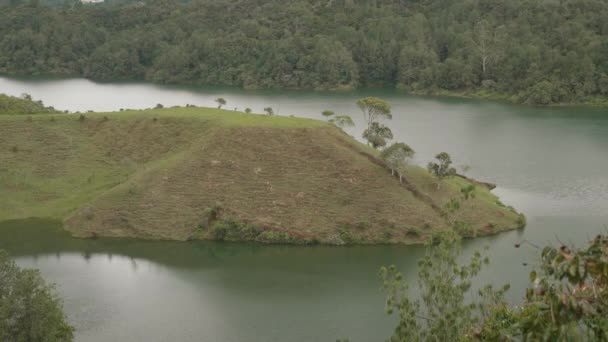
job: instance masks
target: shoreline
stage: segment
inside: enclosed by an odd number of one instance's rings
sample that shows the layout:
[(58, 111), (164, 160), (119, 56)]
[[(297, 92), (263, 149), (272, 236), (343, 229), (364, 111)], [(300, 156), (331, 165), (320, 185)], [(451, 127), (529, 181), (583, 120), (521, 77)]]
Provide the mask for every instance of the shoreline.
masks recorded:
[(0, 72), (0, 77), (16, 80), (49, 80), (82, 79), (101, 84), (126, 83), (132, 83), (171, 87), (214, 87), (239, 90), (249, 92), (279, 91), (341, 94), (351, 92), (361, 92), (368, 90), (386, 89), (404, 95), (439, 98), (443, 97), (459, 99), (481, 100), (537, 108), (565, 108), (569, 107), (598, 108), (608, 108), (608, 97), (596, 96), (581, 102), (568, 102), (544, 104), (533, 104), (520, 101), (515, 94), (501, 93), (481, 88), (477, 89), (457, 90), (432, 90), (410, 91), (401, 88), (397, 85), (392, 87), (372, 86), (360, 87), (351, 85), (326, 89), (266, 87), (252, 87), (228, 85), (214, 85), (195, 82), (161, 82), (145, 79), (120, 78), (104, 79), (95, 79), (76, 74), (48, 74), (28, 75), (4, 73)]

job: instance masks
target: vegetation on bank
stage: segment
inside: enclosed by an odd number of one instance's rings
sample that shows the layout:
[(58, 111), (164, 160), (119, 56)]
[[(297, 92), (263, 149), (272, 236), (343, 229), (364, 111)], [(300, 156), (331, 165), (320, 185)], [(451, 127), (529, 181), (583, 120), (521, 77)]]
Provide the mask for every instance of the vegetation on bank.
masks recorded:
[[(62, 218), (67, 229), (77, 236), (90, 237), (105, 236), (184, 240), (195, 239), (242, 240), (267, 242), (348, 244), (353, 243), (420, 243), (436, 232), (448, 229), (453, 215), (467, 227), (460, 232), (466, 236), (477, 236), (522, 227), (526, 221), (514, 209), (503, 206), (485, 186), (458, 176), (439, 178), (416, 166), (407, 164), (409, 153), (398, 153), (385, 161), (379, 152), (354, 140), (332, 124), (316, 120), (252, 114), (208, 108), (186, 107), (122, 112), (24, 116), (6, 115), (0, 117), (0, 151), (0, 220), (34, 217)], [(454, 215), (447, 213), (447, 205), (463, 197), (462, 188), (475, 187), (476, 196), (460, 206), (461, 210)], [(399, 161), (393, 178), (388, 164)]]
[(531, 288), (526, 289), (523, 303), (517, 306), (508, 305), (503, 296), (509, 289), (509, 283), (497, 289), (490, 285), (483, 286), (474, 292), (472, 284), (477, 275), (489, 262), (489, 258), (477, 252), (463, 265), (458, 260), (461, 252), (459, 236), (450, 234), (443, 234), (429, 244), (426, 255), (419, 261), (417, 293), (414, 297), (403, 277), (394, 266), (383, 267), (380, 272), (387, 294), (386, 309), (388, 314), (398, 314), (398, 322), (390, 341), (604, 341), (608, 339), (608, 235), (598, 235), (584, 248), (562, 245), (558, 247), (547, 246), (543, 249), (535, 270), (530, 273)]
[(15, 97), (3, 94), (0, 93), (0, 115), (7, 114), (31, 114), (54, 113), (60, 113), (52, 107), (45, 107), (42, 101), (34, 101), (29, 94), (24, 94), (20, 97)]
[(53, 286), (47, 284), (37, 270), (19, 268), (8, 256), (4, 251), (0, 250), (0, 341), (36, 342), (40, 341), (57, 342), (67, 342), (73, 340), (73, 328), (67, 323), (63, 311), (62, 302)]
[(47, 8), (36, 1), (6, 0), (0, 14), (0, 72), (11, 74), (28, 74), (80, 75), (94, 79), (143, 79), (157, 82), (238, 86), (248, 88), (350, 89), (362, 86), (398, 87), (416, 93), (473, 95), (541, 105), (567, 103), (605, 104), (608, 88), (608, 3), (598, 0), (539, 1), (517, 0), (513, 1), (491, 0), (457, 1), (288, 0), (202, 1), (182, 2), (167, 0), (157, 0), (141, 2), (111, 1), (107, 4), (85, 4), (67, 1), (61, 6)]

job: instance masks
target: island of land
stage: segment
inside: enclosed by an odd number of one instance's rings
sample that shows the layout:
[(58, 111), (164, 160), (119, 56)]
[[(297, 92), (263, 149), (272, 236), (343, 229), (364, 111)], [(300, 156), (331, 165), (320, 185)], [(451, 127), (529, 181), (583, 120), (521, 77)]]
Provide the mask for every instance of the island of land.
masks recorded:
[[(0, 221), (37, 217), (62, 220), (65, 228), (76, 237), (131, 237), (149, 239), (188, 240), (204, 239), (277, 243), (369, 244), (376, 243), (421, 243), (438, 232), (452, 228), (455, 221), (466, 225), (465, 236), (485, 235), (525, 226), (525, 218), (513, 209), (502, 204), (487, 185), (459, 176), (438, 180), (421, 167), (410, 165), (401, 181), (390, 172), (377, 151), (357, 141), (330, 123), (309, 119), (251, 114), (210, 108), (188, 107), (125, 111), (108, 113), (62, 114), (42, 106), (46, 114), (8, 114), (11, 110), (5, 108), (0, 118)], [(474, 184), (476, 197), (461, 202), (461, 208), (455, 213), (446, 212), (446, 203), (462, 196), (461, 189)], [(16, 102), (18, 110), (23, 107), (23, 102)]]

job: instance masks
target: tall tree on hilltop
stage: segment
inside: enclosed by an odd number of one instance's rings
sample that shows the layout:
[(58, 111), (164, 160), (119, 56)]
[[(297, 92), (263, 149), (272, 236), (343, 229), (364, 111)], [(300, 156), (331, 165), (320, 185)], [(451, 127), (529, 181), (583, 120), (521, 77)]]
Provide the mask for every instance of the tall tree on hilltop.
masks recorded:
[(387, 143), (382, 144), (383, 139), (392, 139), (392, 133), (389, 128), (379, 124), (378, 120), (382, 118), (392, 119), (391, 107), (390, 104), (386, 101), (376, 97), (365, 97), (357, 101), (357, 105), (362, 112), (367, 127), (362, 136), (367, 140), (369, 144), (377, 145), (373, 147), (383, 146)]

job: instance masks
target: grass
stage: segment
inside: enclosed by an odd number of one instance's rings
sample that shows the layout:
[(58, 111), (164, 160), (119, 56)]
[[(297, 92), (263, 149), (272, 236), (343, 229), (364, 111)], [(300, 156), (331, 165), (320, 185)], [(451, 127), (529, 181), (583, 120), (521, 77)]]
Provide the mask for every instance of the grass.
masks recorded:
[[(308, 119), (258, 115), (206, 108), (170, 108), (114, 113), (93, 113), (62, 115), (0, 115), (0, 221), (33, 217), (59, 219), (74, 236), (87, 237), (104, 236), (180, 240), (217, 238), (213, 227), (218, 227), (217, 222), (208, 222), (211, 207), (218, 222), (230, 222), (227, 239), (298, 243), (417, 243), (450, 225), (441, 208), (450, 199), (460, 196), (460, 187), (470, 183), (460, 177), (447, 180), (437, 189), (436, 181), (423, 169), (412, 166), (406, 175), (407, 184), (403, 185), (385, 168), (374, 150), (356, 141), (326, 122)], [(459, 217), (481, 235), (518, 227), (518, 213), (497, 204), (499, 199), (479, 185), (476, 198), (463, 205)]]
[(11, 114), (24, 114), (47, 113), (59, 113), (51, 107), (45, 107), (42, 102), (29, 99), (10, 96), (4, 94), (0, 94), (0, 115)]

